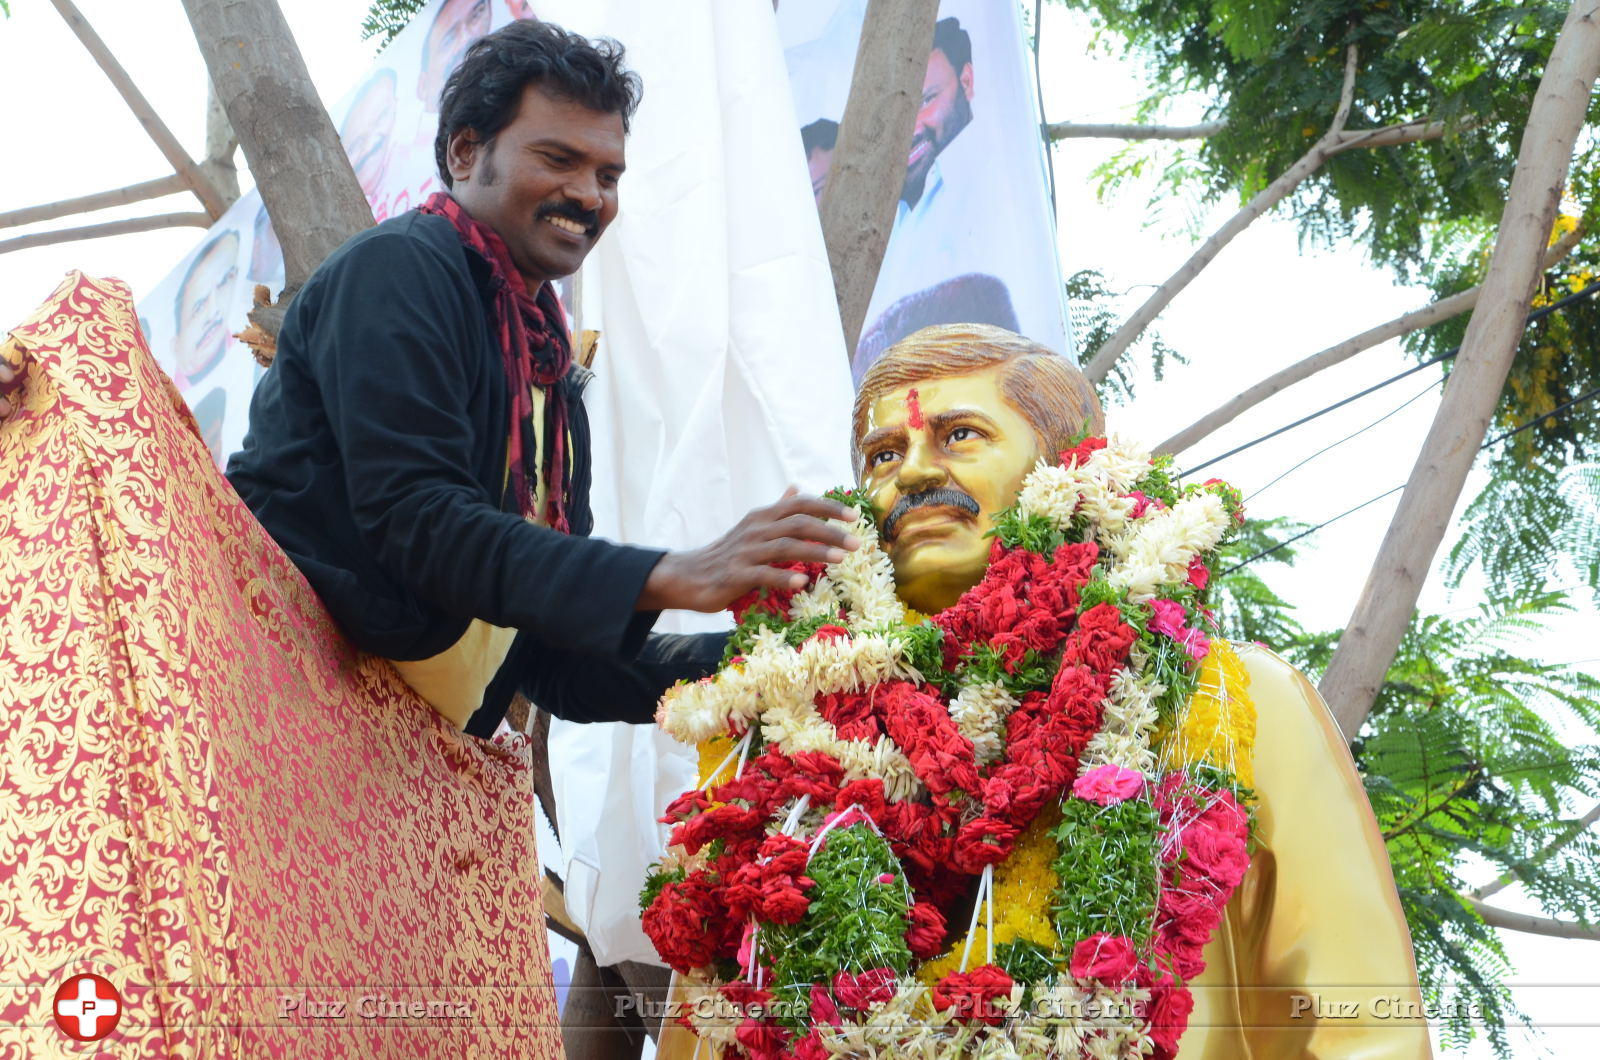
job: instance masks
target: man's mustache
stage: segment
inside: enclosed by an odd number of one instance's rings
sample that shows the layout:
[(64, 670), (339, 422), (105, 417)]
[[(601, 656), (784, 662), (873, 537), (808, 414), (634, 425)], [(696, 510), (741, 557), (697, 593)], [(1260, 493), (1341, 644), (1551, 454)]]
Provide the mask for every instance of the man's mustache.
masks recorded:
[(569, 199), (558, 202), (545, 204), (538, 210), (537, 219), (543, 219), (553, 216), (564, 218), (584, 226), (591, 235), (596, 230), (600, 219), (598, 210), (585, 210)]
[(902, 496), (891, 509), (884, 523), (884, 536), (886, 540), (893, 540), (895, 529), (902, 517), (914, 509), (922, 507), (953, 507), (961, 509), (975, 516), (980, 515), (980, 507), (972, 497), (962, 490), (950, 487), (938, 487)]

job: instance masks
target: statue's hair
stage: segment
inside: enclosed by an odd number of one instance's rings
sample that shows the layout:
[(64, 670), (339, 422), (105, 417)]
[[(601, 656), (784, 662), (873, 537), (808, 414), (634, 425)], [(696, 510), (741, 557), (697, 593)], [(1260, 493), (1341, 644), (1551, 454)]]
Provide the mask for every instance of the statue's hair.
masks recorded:
[(858, 475), (861, 469), (861, 446), (871, 406), (885, 393), (933, 378), (963, 375), (1004, 364), (999, 385), (1003, 396), (1031, 425), (1043, 453), (1051, 455), (1067, 447), (1087, 429), (1090, 434), (1104, 433), (1104, 416), (1091, 383), (1069, 359), (1036, 342), (1002, 328), (980, 324), (953, 324), (925, 327), (890, 347), (865, 373), (854, 403), (852, 421), (852, 451)]

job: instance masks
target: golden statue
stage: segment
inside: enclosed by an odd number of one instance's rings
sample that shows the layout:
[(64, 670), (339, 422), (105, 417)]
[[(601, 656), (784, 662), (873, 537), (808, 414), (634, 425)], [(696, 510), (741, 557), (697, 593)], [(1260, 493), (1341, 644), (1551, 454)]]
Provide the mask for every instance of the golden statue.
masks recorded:
[[(1270, 650), (1257, 645), (1234, 645), (1256, 711), (1253, 759), (1239, 773), (1254, 777), (1257, 848), (1204, 954), (1205, 970), (1187, 983), (1196, 1003), (1178, 1052), (1186, 1060), (1287, 1060), (1291, 1057), (1417, 1058), (1430, 1055), (1413, 955), (1384, 847), (1352, 761), (1325, 705), (1304, 676)], [(910, 609), (929, 614), (948, 608), (982, 579), (989, 564), (995, 516), (1013, 503), (1030, 472), (1083, 436), (1103, 433), (1102, 413), (1087, 380), (1065, 359), (1013, 333), (981, 324), (925, 328), (890, 349), (864, 377), (853, 411), (854, 444), (860, 489), (870, 498), (899, 597)], [(705, 1055), (705, 1043), (670, 1021), (659, 1045), (664, 1057)]]

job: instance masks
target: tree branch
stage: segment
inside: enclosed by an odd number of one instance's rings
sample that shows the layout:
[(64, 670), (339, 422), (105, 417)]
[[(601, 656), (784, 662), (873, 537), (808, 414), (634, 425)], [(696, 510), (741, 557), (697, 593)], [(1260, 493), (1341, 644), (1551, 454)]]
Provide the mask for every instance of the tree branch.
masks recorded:
[(1560, 938), (1600, 941), (1600, 928), (1568, 921), (1513, 912), (1485, 904), (1467, 895), (1461, 895), (1467, 904), (1490, 926), (1511, 930)]
[(1184, 288), (1240, 233), (1263, 214), (1274, 207), (1317, 170), (1337, 149), (1343, 150), (1341, 137), (1353, 103), (1357, 53), (1353, 45), (1348, 48), (1339, 103), (1329, 130), (1287, 171), (1258, 193), (1238, 212), (1202, 243), (1190, 258), (1140, 306), (1095, 353), (1085, 369), (1085, 373), (1093, 385), (1102, 382), (1122, 355)]
[(1260, 216), (1272, 208), (1319, 168), (1327, 156), (1328, 144), (1320, 140), (1287, 171), (1258, 193), (1238, 212), (1202, 243), (1189, 259), (1140, 306), (1095, 353), (1084, 371), (1093, 385), (1102, 382), (1125, 352), (1182, 290), (1186, 288), (1226, 245)]
[(219, 218), (227, 206), (222, 197), (210, 183), (143, 95), (110, 50), (70, 0), (49, 0), (117, 90), (177, 174), (197, 197), (212, 220)]
[(1400, 836), (1413, 830), (1428, 818), (1444, 809), (1448, 804), (1480, 780), (1483, 774), (1482, 767), (1475, 765), (1470, 773), (1436, 804), (1430, 806), (1425, 803), (1422, 812), (1398, 827), (1382, 834), (1382, 839), (1387, 843)]
[[(1336, 154), (1355, 147), (1375, 148), (1442, 138), (1452, 127), (1442, 122), (1421, 120), (1367, 130), (1341, 131), (1330, 154)], [(1474, 118), (1454, 126), (1454, 131), (1461, 132), (1475, 127), (1478, 123)]]
[(1353, 103), (1358, 53), (1356, 45), (1351, 43), (1347, 48), (1345, 65), (1339, 103), (1328, 134), (1330, 136), (1336, 137), (1344, 131)]
[(185, 191), (188, 185), (175, 174), (121, 188), (46, 204), (0, 213), (0, 228), (19, 226), (79, 213), (85, 213), (178, 193)]
[(1221, 131), (1227, 122), (1220, 120), (1188, 126), (1174, 126), (1131, 124), (1098, 124), (1065, 122), (1045, 124), (1043, 128), (1045, 138), (1052, 141), (1075, 138), (1102, 138), (1132, 140), (1179, 140), (1209, 137)]
[[(1571, 825), (1542, 849), (1530, 861), (1535, 865), (1542, 863), (1579, 836), (1590, 826), (1600, 819), (1600, 803), (1597, 803), (1590, 811)], [(1486, 898), (1504, 889), (1518, 879), (1514, 872), (1508, 872), (1492, 882), (1467, 893), (1467, 897), (1474, 900)]]
[(0, 241), (0, 254), (56, 244), (182, 226), (209, 227), (212, 223), (210, 216), (200, 212), (163, 214), (27, 235)]
[[(1248, 388), (1158, 445), (1155, 452), (1176, 454), (1184, 451), (1275, 394), (1324, 370), (1391, 339), (1446, 320), (1472, 309), (1477, 302), (1482, 287), (1475, 286), (1409, 312), (1296, 362)], [(1565, 258), (1586, 234), (1581, 225), (1548, 248), (1541, 269), (1548, 270)]]

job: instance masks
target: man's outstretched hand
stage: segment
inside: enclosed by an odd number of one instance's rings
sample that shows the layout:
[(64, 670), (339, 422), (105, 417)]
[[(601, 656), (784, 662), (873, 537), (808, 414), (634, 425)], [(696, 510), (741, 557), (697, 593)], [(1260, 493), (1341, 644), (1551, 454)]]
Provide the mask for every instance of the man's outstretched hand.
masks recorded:
[(639, 610), (679, 609), (712, 612), (723, 610), (744, 594), (756, 588), (799, 589), (807, 583), (805, 575), (773, 565), (794, 562), (835, 562), (861, 545), (855, 537), (826, 519), (853, 521), (855, 512), (835, 501), (801, 494), (791, 487), (776, 504), (751, 511), (725, 535), (701, 549), (666, 553), (649, 576), (637, 604)]

